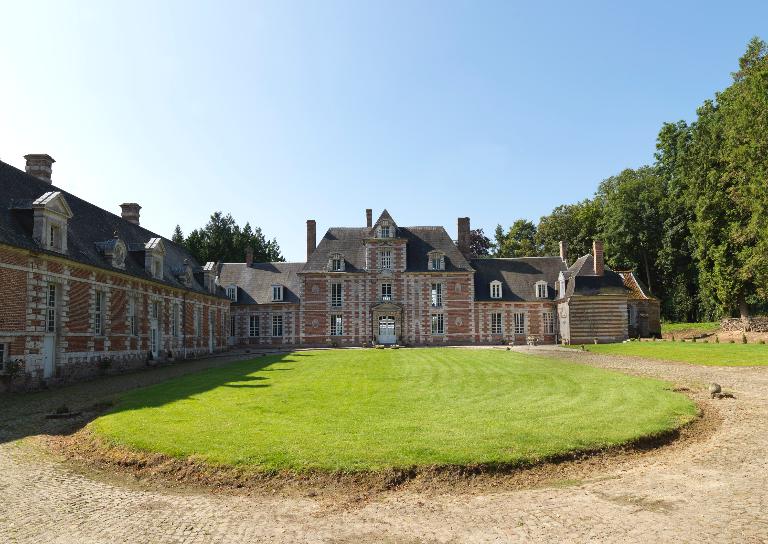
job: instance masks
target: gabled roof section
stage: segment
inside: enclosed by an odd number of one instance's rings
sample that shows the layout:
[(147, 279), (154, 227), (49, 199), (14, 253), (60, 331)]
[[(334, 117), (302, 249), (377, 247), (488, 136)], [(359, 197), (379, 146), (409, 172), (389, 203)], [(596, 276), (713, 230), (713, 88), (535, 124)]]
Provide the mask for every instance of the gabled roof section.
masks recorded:
[(237, 300), (236, 304), (272, 304), (272, 285), (283, 285), (283, 301), (274, 304), (299, 303), (300, 280), (298, 274), (304, 267), (306, 263), (293, 263), (275, 262), (273, 263), (254, 263), (249, 267), (244, 263), (222, 263), (219, 275), (219, 284), (223, 286), (237, 285), (238, 289)]
[[(184, 260), (188, 258), (195, 268), (199, 268), (193, 257), (181, 246), (117, 215), (85, 201), (76, 196), (0, 161), (0, 243), (35, 251), (42, 251), (33, 238), (33, 208), (38, 201), (41, 206), (61, 206), (61, 213), (70, 213), (67, 229), (68, 242), (66, 254), (55, 254), (78, 262), (109, 270), (113, 270), (180, 288), (188, 288), (170, 272), (184, 265)], [(148, 241), (153, 238), (158, 239), (165, 248), (164, 280), (154, 280), (145, 268), (144, 248)], [(116, 237), (123, 241), (129, 250), (124, 269), (115, 269), (104, 256), (105, 243)], [(210, 294), (197, 280), (188, 289)]]
[(144, 246), (145, 250), (159, 253), (163, 255), (166, 253), (165, 249), (165, 245), (160, 237), (154, 237), (149, 240)]
[[(476, 271), (474, 278), (475, 290), (475, 301), (530, 301), (555, 300), (555, 288), (560, 272), (565, 271), (565, 264), (560, 257), (523, 257), (521, 258), (500, 258), (472, 259), (471, 264)], [(502, 294), (501, 299), (492, 299), (490, 295), (490, 284), (496, 281), (501, 282)], [(548, 296), (545, 300), (536, 297), (536, 284), (542, 281), (548, 285)]]
[(616, 271), (621, 277), (625, 287), (629, 290), (628, 298), (631, 300), (647, 300), (656, 298), (648, 293), (648, 291), (644, 284), (638, 279), (632, 271)]
[(73, 217), (73, 213), (61, 191), (49, 191), (39, 197), (32, 202), (32, 208), (35, 209), (43, 208), (54, 212), (64, 216), (69, 219)]
[(374, 224), (373, 227), (375, 229), (383, 222), (388, 222), (392, 227), (397, 228), (397, 224), (385, 208), (379, 217)]
[(571, 267), (565, 272), (566, 282), (567, 280), (565, 296), (569, 297), (574, 295), (591, 296), (614, 294), (627, 294), (622, 277), (605, 264), (604, 269), (604, 274), (601, 276), (596, 275), (594, 271), (594, 260), (592, 254), (588, 254), (577, 259)]

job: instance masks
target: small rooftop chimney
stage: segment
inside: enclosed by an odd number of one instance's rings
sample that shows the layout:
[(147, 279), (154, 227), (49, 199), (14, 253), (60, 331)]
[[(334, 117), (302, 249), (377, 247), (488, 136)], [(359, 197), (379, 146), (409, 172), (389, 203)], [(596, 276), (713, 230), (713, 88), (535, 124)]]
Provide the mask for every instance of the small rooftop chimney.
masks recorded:
[(367, 228), (372, 228), (372, 209), (366, 209), (366, 224)]
[(253, 248), (249, 246), (249, 247), (246, 248), (245, 257), (245, 262), (247, 267), (251, 267), (251, 266), (253, 262), (254, 252)]
[(55, 161), (50, 155), (44, 154), (30, 154), (23, 156), (26, 160), (25, 172), (51, 184), (52, 170), (52, 165)]
[(140, 223), (140, 212), (141, 206), (136, 203), (124, 203), (120, 205), (122, 209), (121, 215), (123, 219), (137, 225), (141, 224)]
[(470, 252), (470, 217), (461, 217), (457, 219), (458, 241), (458, 248), (463, 255), (468, 258), (471, 257)]
[(559, 244), (560, 257), (562, 261), (567, 263), (567, 255), (568, 245), (566, 241), (560, 241)]
[(315, 250), (316, 246), (316, 221), (311, 219), (307, 221), (307, 262)]
[(600, 276), (604, 275), (604, 249), (603, 242), (598, 240), (593, 240), (593, 249), (594, 271), (595, 275)]

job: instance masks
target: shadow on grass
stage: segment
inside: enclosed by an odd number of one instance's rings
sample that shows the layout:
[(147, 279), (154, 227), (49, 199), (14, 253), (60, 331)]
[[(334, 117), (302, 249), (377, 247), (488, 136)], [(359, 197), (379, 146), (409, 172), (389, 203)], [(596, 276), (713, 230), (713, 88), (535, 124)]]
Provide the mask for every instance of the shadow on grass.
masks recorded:
[[(259, 389), (269, 387), (270, 377), (251, 375), (258, 372), (289, 371), (290, 367), (269, 368), (284, 363), (299, 363), (296, 352), (260, 356), (256, 355), (251, 359), (233, 361), (207, 360), (186, 361), (146, 371), (101, 377), (93, 380), (51, 390), (20, 394), (0, 395), (0, 444), (36, 435), (67, 435), (78, 431), (90, 422), (105, 413), (162, 406), (183, 399), (188, 399), (218, 387), (245, 388)], [(53, 413), (65, 406), (74, 415), (70, 418), (46, 419), (47, 415)]]

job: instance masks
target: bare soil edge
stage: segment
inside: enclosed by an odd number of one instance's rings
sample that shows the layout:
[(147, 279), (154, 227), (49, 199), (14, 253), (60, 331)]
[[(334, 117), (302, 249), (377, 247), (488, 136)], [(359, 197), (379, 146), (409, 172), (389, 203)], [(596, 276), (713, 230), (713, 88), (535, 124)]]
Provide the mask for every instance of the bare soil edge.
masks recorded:
[(209, 492), (302, 496), (337, 501), (341, 497), (346, 501), (359, 502), (388, 492), (413, 491), (421, 493), (482, 493), (542, 487), (558, 487), (581, 484), (591, 480), (609, 477), (612, 471), (628, 468), (642, 457), (658, 455), (682, 449), (713, 436), (723, 421), (714, 405), (720, 401), (697, 401), (698, 415), (688, 423), (658, 435), (640, 438), (619, 446), (560, 455), (528, 464), (494, 464), (431, 466), (351, 473), (318, 471), (303, 473), (288, 471), (268, 473), (246, 468), (212, 465), (194, 457), (176, 458), (161, 454), (144, 452), (109, 444), (85, 428), (72, 434), (38, 437), (46, 449), (73, 468), (104, 479), (118, 479), (123, 483), (181, 491), (202, 488)]

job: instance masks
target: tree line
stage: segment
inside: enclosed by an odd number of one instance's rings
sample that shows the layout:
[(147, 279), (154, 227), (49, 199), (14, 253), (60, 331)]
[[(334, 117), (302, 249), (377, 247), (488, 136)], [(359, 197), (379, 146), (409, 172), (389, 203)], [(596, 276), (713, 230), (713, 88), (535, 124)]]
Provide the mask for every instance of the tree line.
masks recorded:
[(499, 224), (492, 240), (476, 230), (473, 234), (481, 254), (503, 257), (557, 255), (559, 240), (568, 241), (570, 255), (576, 257), (590, 252), (592, 239), (603, 239), (607, 264), (616, 269), (634, 269), (655, 296), (661, 298), (663, 317), (676, 321), (708, 320), (736, 314), (746, 317), (751, 311), (764, 311), (768, 290), (768, 46), (758, 38), (751, 39), (729, 86), (701, 105), (694, 120), (664, 123), (658, 134), (654, 162), (639, 168), (627, 169), (600, 182), (594, 196), (577, 203), (558, 206), (536, 224), (520, 218), (505, 230)]

